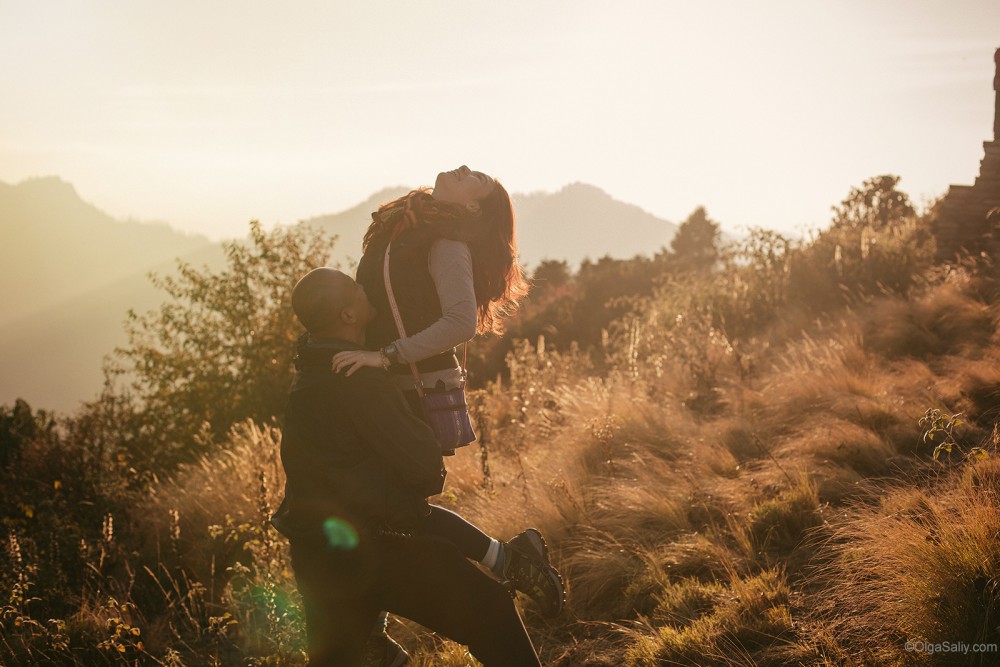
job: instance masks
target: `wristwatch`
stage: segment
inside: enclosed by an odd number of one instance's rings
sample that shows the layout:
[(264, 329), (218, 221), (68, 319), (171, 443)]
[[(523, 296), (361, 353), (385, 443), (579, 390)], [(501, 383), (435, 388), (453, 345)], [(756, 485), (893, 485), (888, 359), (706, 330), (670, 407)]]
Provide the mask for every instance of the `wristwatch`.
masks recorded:
[(387, 366), (401, 363), (398, 350), (395, 343), (391, 343), (380, 349), (380, 353), (384, 360), (388, 362)]

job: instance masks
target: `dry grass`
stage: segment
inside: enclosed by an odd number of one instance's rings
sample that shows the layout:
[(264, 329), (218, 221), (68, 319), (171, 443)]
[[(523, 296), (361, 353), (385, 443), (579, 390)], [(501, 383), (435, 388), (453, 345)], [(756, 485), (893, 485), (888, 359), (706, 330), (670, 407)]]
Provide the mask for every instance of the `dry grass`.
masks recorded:
[[(915, 658), (904, 651), (904, 641), (1000, 643), (1000, 589), (997, 584), (1000, 579), (1000, 502), (992, 485), (998, 468), (995, 460), (973, 465), (963, 483), (933, 493), (903, 487), (890, 493), (875, 506), (857, 506), (835, 528), (828, 547), (835, 559), (815, 575), (826, 585), (813, 613), (835, 633), (838, 641), (856, 655), (868, 654), (887, 664)], [(971, 656), (938, 657), (933, 664), (995, 664), (996, 652), (981, 662), (970, 661)]]
[(753, 551), (748, 555), (786, 560), (793, 558), (806, 536), (806, 532), (822, 523), (817, 487), (804, 475), (795, 485), (785, 490), (775, 498), (756, 504), (750, 514), (748, 522), (742, 525), (748, 542)]
[(860, 475), (866, 477), (882, 475), (888, 471), (895, 452), (893, 446), (873, 431), (850, 421), (830, 417), (826, 419), (811, 419), (809, 428), (799, 436), (790, 439), (784, 447), (808, 454), (817, 463), (831, 462), (846, 468), (851, 468)]
[(869, 311), (864, 324), (864, 338), (866, 348), (884, 357), (891, 358), (908, 356), (921, 359), (944, 354), (969, 355), (986, 344), (994, 334), (996, 328), (993, 316), (986, 304), (965, 294), (961, 287), (953, 284), (943, 284), (912, 300), (886, 299), (878, 301)]
[(684, 580), (670, 584), (663, 590), (651, 624), (645, 631), (637, 630), (635, 641), (624, 654), (625, 665), (639, 667), (655, 667), (659, 665), (755, 665), (766, 656), (769, 650), (795, 634), (789, 607), (790, 591), (781, 570), (769, 570), (758, 575), (744, 578), (732, 573), (727, 582), (703, 583), (696, 580)]
[(132, 530), (143, 537), (138, 543), (142, 554), (149, 562), (166, 562), (182, 566), (193, 579), (201, 582), (224, 581), (223, 572), (243, 551), (244, 535), (262, 527), (261, 502), (271, 509), (277, 507), (284, 485), (284, 474), (279, 460), (280, 433), (276, 428), (245, 422), (233, 427), (226, 447), (191, 464), (182, 466), (174, 476), (157, 485), (131, 515), (132, 522), (142, 522)]
[[(560, 619), (543, 621), (528, 603), (522, 611), (545, 661), (555, 665), (720, 665), (949, 664), (946, 658), (905, 653), (904, 639), (995, 641), (999, 624), (996, 603), (1000, 570), (1000, 467), (994, 423), (1000, 411), (1000, 339), (983, 284), (955, 279), (932, 285), (909, 301), (881, 296), (817, 320), (792, 306), (793, 319), (776, 325), (776, 336), (730, 346), (707, 321), (670, 329), (639, 319), (629, 331), (629, 348), (608, 354), (609, 374), (597, 378), (582, 354), (546, 352), (544, 342), (520, 344), (511, 355), (511, 381), (475, 396), (482, 446), (466, 447), (450, 460), (446, 492), (436, 499), (502, 539), (532, 525), (541, 529), (569, 586), (570, 606)], [(284, 665), (301, 664), (301, 625), (283, 541), (264, 528), (262, 518), (279, 497), (282, 483), (276, 430), (247, 423), (235, 428), (224, 448), (166, 479), (119, 521), (135, 555), (92, 544), (90, 562), (103, 558), (68, 633), (96, 644), (114, 617), (141, 630), (145, 648), (127, 647), (124, 655), (164, 663), (173, 650), (190, 665), (203, 658)], [(962, 453), (986, 440), (989, 459), (970, 463), (957, 454), (948, 462), (928, 464), (932, 446), (922, 443), (918, 419), (928, 407), (967, 414), (971, 422), (957, 434)], [(417, 665), (473, 665), (465, 650), (408, 623), (393, 622), (392, 633), (412, 651)], [(16, 655), (64, 655), (41, 646), (61, 636), (53, 629)], [(27, 618), (26, 603), (5, 606), (5, 618)], [(0, 639), (13, 643), (25, 637), (1, 626)], [(110, 605), (112, 592), (136, 608)]]

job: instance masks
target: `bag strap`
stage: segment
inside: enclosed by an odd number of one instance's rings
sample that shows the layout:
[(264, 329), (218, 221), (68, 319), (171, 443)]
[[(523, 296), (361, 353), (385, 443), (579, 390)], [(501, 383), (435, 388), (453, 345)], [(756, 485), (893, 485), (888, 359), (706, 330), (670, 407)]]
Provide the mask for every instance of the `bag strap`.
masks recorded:
[[(407, 337), (402, 319), (398, 309), (391, 285), (390, 274), (390, 253), (391, 241), (387, 246), (385, 252), (383, 266), (383, 277), (390, 306), (400, 337), (405, 338)], [(424, 395), (422, 383), (420, 379), (418, 370), (415, 363), (411, 361), (409, 365), (415, 381), (415, 387), (419, 396), (423, 398)], [(467, 358), (467, 341), (464, 345), (463, 354), (462, 371), (464, 377)]]

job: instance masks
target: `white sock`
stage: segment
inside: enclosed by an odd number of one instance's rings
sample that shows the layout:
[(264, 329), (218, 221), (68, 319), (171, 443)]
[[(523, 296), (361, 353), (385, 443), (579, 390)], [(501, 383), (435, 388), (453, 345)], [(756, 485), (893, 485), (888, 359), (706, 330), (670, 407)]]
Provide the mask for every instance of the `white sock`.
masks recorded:
[(503, 562), (503, 547), (502, 543), (492, 537), (486, 554), (480, 562), (492, 571), (498, 576), (502, 576)]

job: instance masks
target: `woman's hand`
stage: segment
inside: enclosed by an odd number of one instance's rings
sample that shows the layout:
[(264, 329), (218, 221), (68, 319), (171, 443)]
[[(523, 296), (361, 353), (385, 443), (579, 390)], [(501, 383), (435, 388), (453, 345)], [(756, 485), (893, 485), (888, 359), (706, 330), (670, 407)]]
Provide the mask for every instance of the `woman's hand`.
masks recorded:
[(357, 370), (362, 367), (368, 366), (373, 367), (383, 367), (382, 354), (378, 351), (351, 350), (338, 353), (332, 357), (332, 370), (338, 373), (346, 369), (346, 376), (350, 376)]

